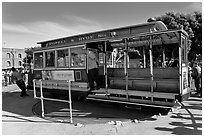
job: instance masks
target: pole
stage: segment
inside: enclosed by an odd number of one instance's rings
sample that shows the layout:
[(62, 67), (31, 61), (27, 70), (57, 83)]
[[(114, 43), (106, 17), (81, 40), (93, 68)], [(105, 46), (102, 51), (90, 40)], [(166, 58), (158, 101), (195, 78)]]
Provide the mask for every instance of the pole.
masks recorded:
[(146, 57), (145, 50), (145, 46), (143, 46), (143, 68), (146, 68)]
[(88, 56), (89, 52), (88, 54), (87, 44), (86, 46), (86, 72), (88, 75), (88, 66), (89, 68), (88, 63)]
[(34, 98), (36, 98), (36, 86), (35, 88), (36, 79), (33, 79), (33, 83), (34, 93)]
[[(179, 36), (179, 84), (180, 90), (179, 94), (180, 92), (180, 97), (182, 96), (183, 86), (182, 82), (183, 84), (182, 75), (182, 39), (183, 41), (182, 37), (182, 33), (180, 31)], [(181, 97), (180, 99), (179, 97), (179, 101), (181, 101)]]
[(105, 40), (105, 48), (104, 46), (105, 50), (104, 48), (105, 52), (104, 57), (104, 63), (105, 61), (104, 66), (104, 70), (105, 80), (105, 84), (106, 96), (108, 93), (108, 82), (107, 69), (107, 43)]
[(162, 50), (163, 53), (163, 57), (162, 55), (163, 58), (162, 60), (163, 64), (162, 62), (162, 67), (166, 67), (165, 60), (166, 56), (165, 58), (165, 45), (161, 45), (164, 47), (162, 47), (163, 51)]
[(68, 93), (69, 91), (69, 101), (70, 115), (70, 123), (73, 123), (72, 114), (72, 107), (71, 94), (71, 82), (72, 81), (68, 80), (69, 88)]
[(41, 98), (40, 96), (41, 101), (42, 115), (43, 118), (44, 116), (44, 105), (43, 98), (42, 85), (42, 80), (40, 80), (40, 88)]
[(126, 87), (126, 98), (128, 101), (128, 69), (127, 71), (128, 67), (128, 45), (126, 37), (124, 40), (125, 44), (125, 50), (124, 55), (125, 59), (124, 60), (124, 67), (125, 79), (126, 85), (125, 83)]
[[(150, 74), (151, 88), (151, 100), (153, 103), (153, 79), (154, 81), (153, 76), (153, 63), (152, 50), (153, 49), (152, 46), (152, 41), (153, 35), (150, 35), (150, 45), (148, 46), (150, 46), (149, 50), (150, 62)], [(152, 32), (151, 29), (150, 32)]]

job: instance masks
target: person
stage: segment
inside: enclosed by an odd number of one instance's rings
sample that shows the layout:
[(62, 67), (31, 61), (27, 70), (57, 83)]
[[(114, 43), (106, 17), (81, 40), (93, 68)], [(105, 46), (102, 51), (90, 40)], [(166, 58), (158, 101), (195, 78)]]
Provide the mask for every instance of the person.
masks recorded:
[(12, 71), (12, 75), (11, 73), (12, 76), (16, 81), (17, 86), (21, 89), (21, 94), (20, 95), (21, 97), (28, 96), (28, 94), (26, 92), (26, 87), (25, 83), (23, 79), (23, 74), (17, 71), (15, 67), (11, 67), (13, 68), (11, 69)]
[[(88, 55), (88, 75), (89, 89), (90, 87), (89, 92), (96, 89), (97, 90), (100, 89), (99, 82), (98, 74), (99, 68), (98, 70), (99, 62), (99, 61), (96, 55), (96, 53), (94, 53), (93, 49), (88, 48), (87, 57)], [(94, 86), (94, 82), (96, 82), (96, 88)]]
[(11, 76), (10, 75), (11, 71), (9, 69), (7, 72), (8, 84), (11, 85)]
[(8, 80), (7, 76), (8, 78), (7, 74), (7, 70), (6, 70), (4, 75), (4, 79), (5, 85), (3, 86), (8, 86)]
[(197, 62), (194, 62), (193, 65), (192, 71), (191, 75), (194, 80), (195, 84), (196, 91), (199, 95), (200, 93), (200, 84), (201, 72), (201, 68), (199, 67)]
[(170, 67), (178, 67), (179, 66), (179, 62), (178, 58), (174, 58), (176, 59), (171, 59), (170, 63), (169, 64)]
[(2, 71), (2, 82), (3, 86), (6, 86), (6, 79), (7, 81), (6, 76), (6, 72), (4, 71)]

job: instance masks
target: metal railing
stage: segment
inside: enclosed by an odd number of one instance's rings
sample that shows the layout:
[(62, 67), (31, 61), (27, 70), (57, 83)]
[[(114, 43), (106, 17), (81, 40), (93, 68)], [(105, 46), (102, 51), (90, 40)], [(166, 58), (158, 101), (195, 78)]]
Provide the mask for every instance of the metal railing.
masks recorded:
[(67, 81), (69, 86), (68, 92), (69, 94), (69, 100), (63, 100), (59, 99), (47, 98), (43, 96), (43, 92), (42, 81), (46, 81), (41, 79), (39, 80), (40, 84), (40, 96), (39, 98), (36, 94), (36, 79), (33, 80), (34, 94), (34, 98), (36, 99), (40, 99), (41, 101), (42, 117), (45, 117), (44, 104), (44, 100), (54, 101), (61, 102), (69, 103), (70, 117), (70, 123), (73, 123), (72, 112), (72, 107), (71, 92), (71, 81), (69, 80)]

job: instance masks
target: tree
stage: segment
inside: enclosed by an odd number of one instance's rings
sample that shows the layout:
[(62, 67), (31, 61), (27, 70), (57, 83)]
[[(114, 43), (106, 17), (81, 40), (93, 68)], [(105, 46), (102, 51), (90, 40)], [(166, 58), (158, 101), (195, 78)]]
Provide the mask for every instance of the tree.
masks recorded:
[(176, 13), (172, 12), (169, 12), (164, 15), (159, 16), (154, 18), (158, 21), (162, 21), (166, 25), (168, 29), (179, 29), (182, 27), (188, 34), (191, 41), (191, 45), (188, 58), (189, 58), (189, 61), (196, 60), (197, 57), (201, 55), (202, 55), (202, 13), (200, 12), (196, 12), (189, 14)]

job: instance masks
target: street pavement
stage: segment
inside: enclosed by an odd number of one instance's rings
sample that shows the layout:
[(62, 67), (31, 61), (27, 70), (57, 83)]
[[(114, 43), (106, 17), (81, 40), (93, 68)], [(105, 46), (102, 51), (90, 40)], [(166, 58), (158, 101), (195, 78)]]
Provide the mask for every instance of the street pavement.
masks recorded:
[(69, 113), (68, 104), (57, 102), (45, 101), (45, 118), (40, 118), (41, 109), (39, 100), (33, 99), (33, 91), (29, 89), (28, 93), (30, 96), (22, 98), (20, 96), (20, 89), (18, 89), (16, 85), (10, 85), (6, 87), (2, 87), (2, 134), (5, 135), (202, 135), (202, 99), (193, 94), (188, 100), (174, 106), (171, 110), (164, 114), (157, 109), (146, 108), (146, 110), (140, 109), (140, 107), (135, 107), (129, 108), (122, 105), (115, 104), (111, 104), (87, 101), (83, 102), (79, 102), (73, 101), (73, 125), (69, 121)]

